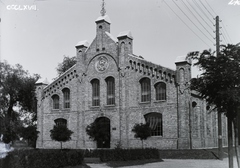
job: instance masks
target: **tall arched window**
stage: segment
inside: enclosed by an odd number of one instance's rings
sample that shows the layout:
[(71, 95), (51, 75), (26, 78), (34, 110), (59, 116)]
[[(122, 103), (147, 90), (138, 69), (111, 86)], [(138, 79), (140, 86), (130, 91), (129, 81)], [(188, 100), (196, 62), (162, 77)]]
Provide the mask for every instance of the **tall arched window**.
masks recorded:
[(66, 88), (65, 88), (62, 90), (63, 94), (63, 100), (64, 108), (70, 108), (70, 89)]
[(147, 102), (151, 100), (151, 88), (150, 79), (148, 78), (144, 78), (140, 80), (141, 88), (141, 102)]
[(53, 106), (52, 105), (53, 109), (59, 109), (59, 96), (57, 95), (53, 95), (52, 98), (52, 102), (53, 102), (52, 104)]
[(182, 67), (179, 71), (179, 78), (180, 78), (179, 82), (182, 83), (185, 81), (185, 72), (183, 68)]
[(155, 86), (156, 100), (166, 100), (166, 84), (163, 82), (158, 82), (160, 83), (156, 83)]
[(92, 106), (100, 106), (100, 83), (98, 79), (94, 79), (91, 81), (92, 87)]
[(151, 136), (162, 136), (163, 134), (162, 118), (162, 114), (158, 113), (149, 113), (144, 116), (144, 117), (147, 124), (149, 124), (149, 128), (150, 127), (152, 131), (151, 132)]
[(108, 77), (107, 79), (106, 77), (106, 81), (105, 79), (107, 86), (107, 105), (111, 105), (115, 104), (115, 82), (113, 77)]

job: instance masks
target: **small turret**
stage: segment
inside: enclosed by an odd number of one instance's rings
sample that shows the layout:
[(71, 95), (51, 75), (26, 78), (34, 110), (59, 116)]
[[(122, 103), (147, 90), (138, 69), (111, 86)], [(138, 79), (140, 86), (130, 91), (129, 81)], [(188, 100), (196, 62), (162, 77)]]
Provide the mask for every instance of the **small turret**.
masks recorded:
[(176, 78), (177, 86), (177, 91), (178, 97), (177, 95), (178, 101), (177, 99), (178, 105), (178, 119), (179, 117), (178, 125), (179, 129), (178, 140), (178, 144), (179, 148), (183, 148), (187, 149), (187, 148), (191, 149), (192, 147), (191, 132), (190, 124), (191, 126), (190, 120), (189, 118), (191, 109), (190, 105), (191, 101), (191, 94), (189, 86), (189, 84), (191, 77), (191, 60), (188, 59), (187, 56), (178, 56), (175, 62), (176, 66), (176, 74), (177, 80)]
[(127, 30), (129, 31), (120, 32), (118, 36), (117, 36), (120, 46), (123, 42), (125, 47), (124, 48), (124, 49), (126, 53), (127, 54), (131, 54), (133, 53), (132, 48), (133, 48), (132, 45), (133, 38), (131, 32), (132, 31)]
[(178, 56), (175, 61), (177, 74), (176, 73), (177, 77), (177, 83), (179, 84), (183, 84), (190, 81), (191, 79), (191, 64), (192, 64), (190, 59), (187, 58), (187, 56)]
[(83, 61), (83, 57), (85, 52), (89, 45), (89, 44), (85, 39), (84, 41), (80, 41), (76, 44), (75, 49), (76, 47), (76, 52), (77, 60), (78, 62), (82, 62)]
[(97, 27), (96, 26), (97, 31), (97, 35), (103, 32), (107, 32), (110, 33), (110, 26), (111, 22), (109, 17), (107, 16), (109, 15), (103, 15), (105, 16), (101, 16), (97, 18), (95, 22)]
[(35, 84), (35, 93), (37, 101), (40, 106), (41, 102), (41, 101), (44, 96), (43, 90), (49, 83), (47, 79), (47, 77), (45, 80), (39, 79)]

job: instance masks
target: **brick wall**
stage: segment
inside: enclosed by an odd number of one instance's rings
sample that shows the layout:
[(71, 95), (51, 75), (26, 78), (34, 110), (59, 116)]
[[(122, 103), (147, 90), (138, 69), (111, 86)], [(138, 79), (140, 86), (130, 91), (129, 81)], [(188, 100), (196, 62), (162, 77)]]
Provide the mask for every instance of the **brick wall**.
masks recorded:
[[(145, 123), (144, 115), (153, 112), (162, 114), (163, 122), (163, 136), (154, 136), (147, 139), (144, 143), (144, 147), (156, 147), (162, 149), (188, 148), (192, 145), (193, 148), (211, 147), (216, 146), (216, 118), (213, 113), (209, 116), (205, 109), (206, 103), (199, 98), (191, 96), (190, 90), (186, 89), (188, 83), (191, 78), (191, 65), (187, 62), (176, 63), (176, 71), (147, 61), (132, 54), (132, 45), (133, 41), (131, 37), (123, 35), (116, 41), (104, 31), (110, 32), (110, 24), (106, 24), (101, 21), (96, 23), (97, 29), (95, 38), (89, 47), (83, 45), (76, 46), (77, 60), (77, 64), (70, 69), (48, 86), (41, 84), (36, 85), (36, 91), (38, 103), (38, 129), (40, 132), (37, 143), (37, 148), (60, 148), (60, 143), (51, 140), (49, 131), (53, 128), (54, 120), (58, 118), (62, 118), (66, 119), (68, 128), (74, 132), (71, 141), (62, 144), (64, 148), (97, 148), (96, 143), (89, 138), (85, 131), (86, 127), (100, 117), (107, 117), (110, 121), (111, 140), (110, 145), (112, 149), (119, 141), (125, 148), (134, 147), (141, 147), (141, 141), (135, 138), (132, 129), (135, 123)], [(144, 77), (150, 78), (151, 84), (151, 101), (143, 104), (140, 100), (140, 80)], [(115, 105), (107, 105), (106, 100), (106, 84), (105, 79), (110, 76), (115, 78)], [(97, 78), (100, 82), (100, 107), (92, 107), (92, 89), (91, 80)], [(154, 85), (158, 82), (163, 82), (166, 84), (167, 96), (166, 101), (156, 101)], [(62, 89), (69, 88), (71, 104), (70, 109), (63, 109), (63, 96)], [(52, 110), (52, 95), (58, 94), (60, 98), (60, 110)], [(108, 65), (102, 71), (97, 69), (98, 64), (101, 57), (107, 60)], [(197, 101), (197, 107), (191, 108), (192, 101)], [(99, 28), (100, 25), (104, 27)]]

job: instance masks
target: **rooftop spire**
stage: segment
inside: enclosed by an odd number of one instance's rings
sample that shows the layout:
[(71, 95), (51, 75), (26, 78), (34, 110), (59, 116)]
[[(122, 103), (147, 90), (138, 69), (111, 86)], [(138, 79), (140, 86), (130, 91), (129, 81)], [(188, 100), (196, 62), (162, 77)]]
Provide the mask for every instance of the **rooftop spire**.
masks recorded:
[(101, 4), (102, 8), (100, 12), (101, 14), (101, 16), (105, 16), (106, 12), (105, 7), (106, 2), (105, 4), (104, 0), (102, 0), (102, 6)]

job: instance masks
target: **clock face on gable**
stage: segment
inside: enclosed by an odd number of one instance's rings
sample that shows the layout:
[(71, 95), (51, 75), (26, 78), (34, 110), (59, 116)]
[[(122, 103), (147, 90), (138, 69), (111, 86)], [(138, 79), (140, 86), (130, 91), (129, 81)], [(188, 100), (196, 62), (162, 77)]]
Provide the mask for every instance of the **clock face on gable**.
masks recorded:
[(106, 70), (107, 70), (108, 66), (109, 66), (109, 62), (106, 56), (100, 56), (97, 60), (95, 64), (95, 69), (100, 72), (102, 72)]

